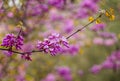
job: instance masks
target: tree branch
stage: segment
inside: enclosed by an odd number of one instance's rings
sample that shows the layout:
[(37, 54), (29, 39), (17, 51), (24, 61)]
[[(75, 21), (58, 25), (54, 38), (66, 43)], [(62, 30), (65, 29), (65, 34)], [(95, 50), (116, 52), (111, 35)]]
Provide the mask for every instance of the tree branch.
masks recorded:
[(87, 27), (89, 25), (96, 21), (96, 20), (102, 16), (102, 14), (99, 15), (99, 16), (92, 21), (87, 24), (81, 28), (80, 28), (71, 34), (67, 37), (65, 38), (68, 39), (74, 35), (75, 34)]
[[(10, 50), (10, 51), (14, 53), (23, 55), (28, 53), (32, 53), (41, 52), (44, 50), (34, 50), (27, 52), (20, 52), (12, 50)], [(9, 51), (9, 50), (10, 49), (0, 48), (0, 50)]]

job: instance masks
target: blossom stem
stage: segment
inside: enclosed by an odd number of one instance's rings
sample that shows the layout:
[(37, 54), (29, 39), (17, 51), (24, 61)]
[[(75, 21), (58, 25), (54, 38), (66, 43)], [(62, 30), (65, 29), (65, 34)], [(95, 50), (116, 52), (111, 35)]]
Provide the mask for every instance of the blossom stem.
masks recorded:
[[(37, 52), (37, 50), (33, 50), (29, 52), (20, 52), (11, 50), (11, 52), (18, 54), (25, 55), (23, 54), (31, 53), (42, 52), (42, 50), (38, 50)], [(1, 48), (0, 49), (1, 50), (9, 51), (9, 49)]]
[(80, 28), (71, 34), (67, 37), (65, 38), (68, 39), (74, 35), (88, 26), (92, 23), (96, 21), (96, 20), (102, 16), (102, 14), (101, 14), (92, 21), (87, 24), (81, 28)]
[[(80, 28), (73, 33), (67, 37), (65, 38), (68, 39), (74, 35), (75, 34), (82, 30), (95, 21), (103, 15), (101, 13), (99, 16), (92, 21), (87, 24), (81, 28)], [(44, 50), (34, 50), (27, 52), (20, 52), (12, 50), (10, 50), (12, 52), (18, 54), (25, 55), (23, 54), (31, 53), (42, 52)], [(2, 50), (9, 51), (9, 50), (10, 49), (0, 48), (0, 50)], [(18, 36), (21, 34), (22, 30), (22, 28), (21, 28), (18, 34)]]

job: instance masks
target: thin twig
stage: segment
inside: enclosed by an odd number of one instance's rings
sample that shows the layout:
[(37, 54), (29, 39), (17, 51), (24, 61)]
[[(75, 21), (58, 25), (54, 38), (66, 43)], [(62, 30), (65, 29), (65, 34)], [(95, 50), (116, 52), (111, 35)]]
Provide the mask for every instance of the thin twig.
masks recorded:
[(74, 35), (75, 34), (82, 30), (95, 21), (103, 15), (101, 13), (99, 16), (92, 21), (87, 24), (81, 28), (80, 28), (73, 33), (67, 37), (65, 38), (68, 39)]
[[(42, 50), (34, 50), (27, 52), (20, 52), (12, 50), (10, 50), (10, 51), (14, 53), (23, 55), (29, 53), (31, 53), (42, 52)], [(0, 48), (0, 50), (9, 51), (9, 50), (10, 49)]]

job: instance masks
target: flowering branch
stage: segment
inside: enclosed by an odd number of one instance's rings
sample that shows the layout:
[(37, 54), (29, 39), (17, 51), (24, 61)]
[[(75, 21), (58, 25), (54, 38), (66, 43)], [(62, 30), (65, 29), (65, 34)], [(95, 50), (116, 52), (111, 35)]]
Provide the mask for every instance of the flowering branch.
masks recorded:
[(0, 48), (0, 50), (8, 51), (8, 54), (9, 52), (11, 56), (12, 53), (21, 54), (22, 56), (22, 58), (24, 58), (28, 60), (32, 60), (31, 59), (30, 57), (31, 53), (42, 52), (48, 53), (48, 51), (51, 55), (55, 55), (59, 52), (58, 51), (62, 50), (61, 44), (62, 45), (66, 47), (68, 47), (68, 44), (67, 39), (68, 39), (74, 35), (75, 34), (82, 30), (92, 23), (98, 19), (103, 15), (101, 13), (99, 16), (84, 26), (73, 33), (66, 38), (62, 36), (61, 36), (58, 34), (53, 34), (43, 41), (44, 42), (38, 41), (38, 42), (37, 46), (38, 50), (34, 50), (25, 52), (21, 52), (15, 51), (9, 48), (6, 47), (13, 47), (13, 46), (17, 48), (15, 49), (21, 49), (21, 47), (23, 44), (23, 39), (21, 35), (22, 31), (22, 25), (24, 24), (20, 23), (20, 27), (21, 26), (19, 33), (18, 31), (18, 34), (16, 38), (13, 34), (9, 34), (5, 37), (7, 38), (4, 38), (2, 46), (4, 46), (7, 48)]
[[(42, 50), (37, 50), (39, 51), (35, 50), (28, 52), (20, 52), (12, 50), (10, 51), (17, 54), (25, 55), (23, 54), (31, 53), (42, 52)], [(0, 50), (9, 51), (9, 49), (1, 48), (0, 49)]]
[(102, 16), (102, 14), (99, 15), (99, 16), (92, 21), (87, 24), (81, 28), (80, 28), (70, 35), (65, 39), (68, 39), (74, 35), (75, 34), (82, 30), (92, 23), (94, 22)]

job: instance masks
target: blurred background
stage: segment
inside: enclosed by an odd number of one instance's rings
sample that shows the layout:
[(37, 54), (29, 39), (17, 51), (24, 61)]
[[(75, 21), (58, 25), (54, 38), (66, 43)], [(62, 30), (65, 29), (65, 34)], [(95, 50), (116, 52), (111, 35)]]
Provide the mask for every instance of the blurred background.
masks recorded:
[[(67, 37), (78, 29), (90, 22), (88, 17), (92, 17), (96, 18), (100, 14), (99, 10), (105, 10), (112, 14), (114, 13), (115, 17), (115, 21), (111, 21), (108, 17), (104, 15), (99, 19), (100, 23), (96, 24), (95, 22), (91, 24), (86, 28), (68, 39), (71, 48), (63, 48), (62, 52), (56, 56), (51, 56), (50, 54), (40, 53), (34, 53), (31, 55), (32, 61), (28, 61), (23, 59), (21, 59), (21, 55), (15, 54), (10, 57), (6, 56), (5, 52), (1, 50), (0, 53), (0, 81), (94, 81), (120, 81), (119, 75), (120, 73), (119, 69), (120, 67), (120, 58), (114, 61), (117, 68), (111, 67), (111, 63), (106, 63), (107, 58), (111, 57), (111, 55), (117, 53), (119, 56), (114, 57), (116, 58), (120, 56), (120, 15), (120, 0), (0, 0), (0, 42), (1, 44), (5, 35), (9, 33), (13, 33), (17, 35), (19, 31), (18, 24), (22, 21), (24, 30), (23, 32), (24, 42), (23, 50), (33, 48), (35, 48), (37, 41), (46, 38), (52, 33), (59, 33), (64, 36)], [(106, 64), (106, 66), (103, 65)]]

